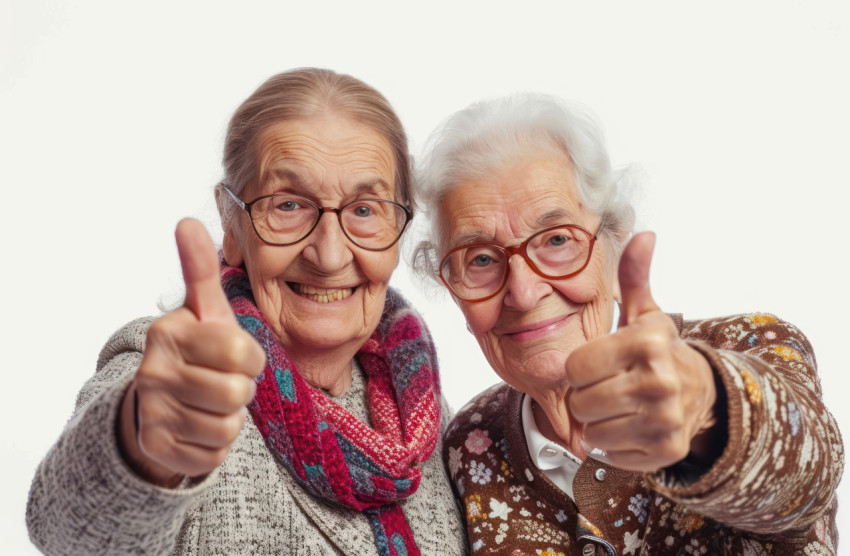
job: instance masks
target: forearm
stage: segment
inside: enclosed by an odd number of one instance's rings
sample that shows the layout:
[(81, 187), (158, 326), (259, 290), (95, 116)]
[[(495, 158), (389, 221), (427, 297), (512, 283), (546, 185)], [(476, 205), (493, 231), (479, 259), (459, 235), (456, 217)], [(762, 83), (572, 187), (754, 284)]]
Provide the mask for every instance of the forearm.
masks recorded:
[(156, 487), (137, 477), (124, 462), (118, 450), (114, 428), (122, 394), (127, 382), (116, 384), (96, 397), (76, 414), (38, 468), (31, 488), (27, 511), (27, 522), (32, 540), (44, 553), (123, 553), (138, 552), (163, 554), (172, 550), (186, 508), (196, 493), (189, 491), (170, 491)]
[(703, 344), (702, 351), (718, 375), (726, 400), (727, 436), (722, 454), (699, 480), (689, 485), (676, 485), (671, 474), (662, 473), (650, 478), (657, 490), (696, 511), (726, 524), (754, 532), (772, 533), (806, 527), (826, 511), (832, 502), (843, 467), (843, 447), (836, 422), (822, 404), (811, 348), (804, 336), (791, 326), (775, 319), (754, 317), (720, 327), (717, 336), (705, 338), (720, 349)]
[(141, 359), (146, 331), (152, 319), (148, 318), (135, 321), (122, 328), (109, 340), (101, 353), (96, 372), (78, 394), (76, 412), (37, 470), (31, 487), (27, 510), (27, 523), (32, 541), (45, 553), (128, 553), (142, 551), (149, 553), (168, 553), (173, 546), (187, 508), (204, 487), (174, 490), (162, 489), (140, 478), (127, 464), (119, 449), (118, 435), (119, 415), (128, 386)]

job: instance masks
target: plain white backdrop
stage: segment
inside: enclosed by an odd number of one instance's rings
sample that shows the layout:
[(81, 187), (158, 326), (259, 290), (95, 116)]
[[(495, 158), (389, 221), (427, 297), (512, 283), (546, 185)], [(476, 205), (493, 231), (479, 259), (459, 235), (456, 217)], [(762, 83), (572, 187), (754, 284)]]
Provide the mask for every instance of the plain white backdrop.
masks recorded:
[[(25, 502), (33, 471), (71, 415), (76, 392), (91, 373), (100, 347), (114, 329), (137, 316), (156, 313), (160, 296), (179, 294), (181, 279), (172, 230), (182, 216), (198, 216), (220, 240), (211, 189), (220, 177), (220, 155), (226, 123), (236, 106), (269, 75), (296, 66), (322, 66), (353, 74), (381, 90), (398, 109), (416, 153), (431, 130), (450, 113), (480, 98), (531, 89), (587, 103), (602, 120), (615, 163), (640, 162), (648, 179), (637, 194), (640, 228), (658, 232), (651, 282), (655, 297), (664, 310), (699, 317), (754, 311), (769, 311), (800, 326), (815, 346), (827, 405), (850, 435), (850, 405), (847, 400), (848, 230), (850, 127), (850, 16), (844, 2), (538, 2), (350, 2), (284, 3), (144, 2), (1, 0), (0, 5), (0, 177), (2, 181), (2, 289), (5, 300), (0, 349), (4, 381), (0, 394), (3, 554), (33, 554), (24, 525)], [(403, 262), (393, 281), (422, 311), (438, 343), (445, 394), (456, 409), (495, 379), (448, 296), (431, 296), (407, 275)], [(839, 488), (839, 529), (846, 533), (842, 553), (850, 554), (850, 480)]]

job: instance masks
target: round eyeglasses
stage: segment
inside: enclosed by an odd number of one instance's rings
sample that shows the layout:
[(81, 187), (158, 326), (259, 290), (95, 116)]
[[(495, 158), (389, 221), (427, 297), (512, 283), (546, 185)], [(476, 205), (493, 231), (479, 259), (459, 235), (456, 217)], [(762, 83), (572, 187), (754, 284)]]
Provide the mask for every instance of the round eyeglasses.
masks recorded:
[(595, 242), (598, 238), (599, 230), (594, 234), (577, 225), (559, 225), (537, 232), (516, 247), (505, 247), (491, 243), (474, 243), (457, 247), (449, 251), (441, 260), (439, 275), (446, 287), (459, 299), (466, 302), (478, 302), (487, 300), (498, 294), (506, 284), (510, 269), (508, 262), (513, 255), (520, 255), (535, 273), (547, 279), (565, 279), (577, 275), (588, 266)]
[(396, 243), (412, 217), (411, 210), (390, 200), (368, 198), (355, 200), (338, 208), (321, 207), (309, 199), (287, 193), (279, 193), (262, 196), (248, 203), (243, 202), (229, 188), (221, 186), (248, 215), (257, 235), (266, 245), (287, 246), (300, 242), (313, 232), (325, 212), (336, 213), (341, 228), (346, 237), (355, 245), (366, 250), (381, 251), (388, 249)]

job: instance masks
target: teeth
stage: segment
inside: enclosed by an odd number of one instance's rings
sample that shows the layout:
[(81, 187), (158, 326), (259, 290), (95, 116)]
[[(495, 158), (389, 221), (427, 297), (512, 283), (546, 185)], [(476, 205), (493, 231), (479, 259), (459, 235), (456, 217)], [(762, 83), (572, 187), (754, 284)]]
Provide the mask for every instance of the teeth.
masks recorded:
[(353, 288), (337, 289), (320, 288), (310, 285), (291, 283), (292, 289), (301, 295), (307, 298), (320, 303), (327, 303), (332, 301), (341, 300), (351, 296), (353, 292)]

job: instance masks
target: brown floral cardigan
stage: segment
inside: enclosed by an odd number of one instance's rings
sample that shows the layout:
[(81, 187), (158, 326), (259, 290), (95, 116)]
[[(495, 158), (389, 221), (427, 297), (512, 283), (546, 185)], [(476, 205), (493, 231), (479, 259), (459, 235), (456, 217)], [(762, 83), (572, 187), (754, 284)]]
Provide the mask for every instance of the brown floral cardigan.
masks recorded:
[(708, 469), (687, 480), (685, 464), (647, 475), (622, 470), (589, 458), (580, 466), (573, 483), (575, 503), (531, 463), (521, 421), (522, 394), (502, 383), (482, 393), (460, 411), (448, 429), (443, 455), (465, 512), (471, 550), (478, 554), (585, 555), (609, 555), (836, 554), (837, 544), (835, 491), (843, 470), (843, 445), (835, 420), (823, 405), (814, 356), (809, 342), (797, 328), (768, 314), (752, 314), (683, 323), (680, 315), (673, 316), (682, 337), (707, 358), (715, 372), (721, 396), (725, 394), (729, 433), (722, 456)]

